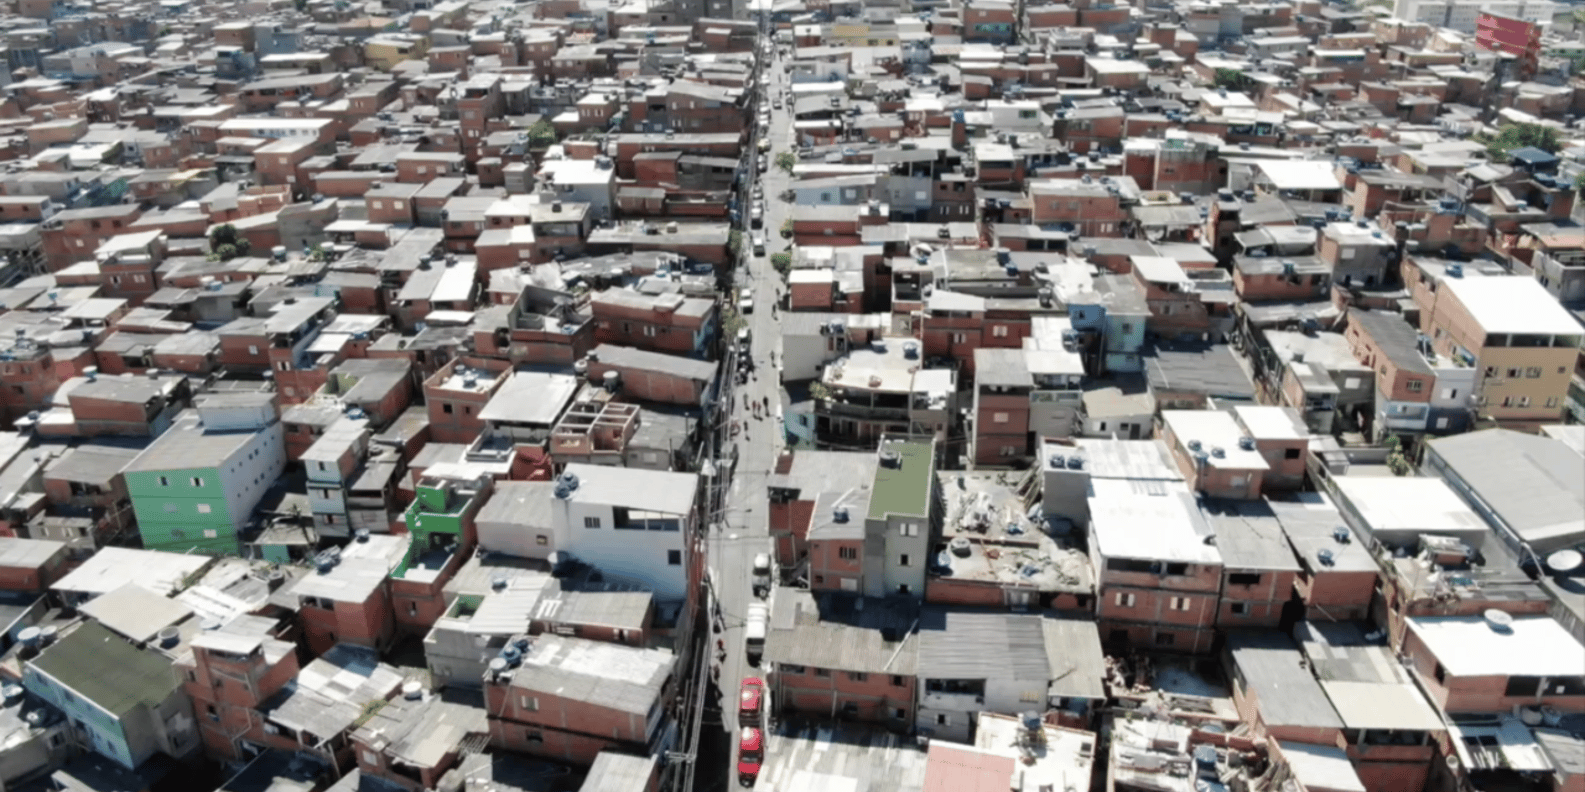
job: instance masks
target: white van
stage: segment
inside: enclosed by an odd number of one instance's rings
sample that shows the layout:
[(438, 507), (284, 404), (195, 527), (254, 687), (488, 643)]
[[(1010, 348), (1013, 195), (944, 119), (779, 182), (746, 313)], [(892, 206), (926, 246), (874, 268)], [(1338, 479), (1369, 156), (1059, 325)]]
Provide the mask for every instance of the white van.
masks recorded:
[(745, 633), (745, 642), (747, 658), (750, 665), (758, 666), (763, 655), (764, 646), (768, 628), (768, 621), (769, 611), (768, 606), (762, 603), (753, 603), (747, 606)]

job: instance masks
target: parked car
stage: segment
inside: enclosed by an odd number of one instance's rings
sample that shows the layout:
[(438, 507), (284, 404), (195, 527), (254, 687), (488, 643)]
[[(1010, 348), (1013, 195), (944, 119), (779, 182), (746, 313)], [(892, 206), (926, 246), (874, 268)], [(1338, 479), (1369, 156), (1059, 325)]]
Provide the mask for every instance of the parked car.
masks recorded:
[(763, 216), (764, 214), (762, 202), (755, 202), (751, 210), (751, 226), (755, 228), (761, 227), (763, 223)]
[(752, 243), (753, 255), (758, 256), (763, 256), (766, 252), (766, 240), (762, 234), (757, 234), (752, 237)]
[(747, 658), (750, 664), (757, 667), (763, 655), (764, 645), (768, 627), (769, 608), (765, 603), (752, 603), (746, 608), (745, 631), (745, 642)]
[(758, 597), (765, 597), (769, 592), (771, 580), (771, 562), (769, 554), (761, 553), (754, 556), (751, 581), (753, 594)]
[(741, 786), (753, 788), (763, 762), (763, 732), (758, 728), (743, 728), (741, 734), (738, 749), (738, 779)]
[(761, 721), (765, 688), (763, 680), (757, 677), (747, 677), (742, 680), (740, 689), (739, 710), (738, 716), (740, 724), (759, 726)]
[(743, 287), (739, 293), (739, 312), (743, 314), (750, 314), (753, 310), (753, 296), (752, 289), (748, 287)]

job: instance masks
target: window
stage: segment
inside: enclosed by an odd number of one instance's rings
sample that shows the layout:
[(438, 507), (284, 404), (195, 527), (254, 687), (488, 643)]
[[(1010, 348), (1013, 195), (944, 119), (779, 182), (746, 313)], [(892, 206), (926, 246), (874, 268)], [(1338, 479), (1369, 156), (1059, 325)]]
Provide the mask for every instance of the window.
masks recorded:
[(548, 536), (541, 534), (536, 537), (536, 544), (539, 546), (548, 546)]
[(1009, 420), (1009, 414), (1005, 412), (997, 412), (993, 414), (992, 419), (994, 423), (1007, 423)]
[(936, 724), (939, 726), (946, 726), (950, 725), (949, 715), (944, 714), (936, 714)]
[(1422, 380), (1412, 379), (1407, 381), (1406, 386), (1408, 391), (1412, 393), (1418, 393), (1422, 392), (1424, 384)]
[(408, 613), (410, 617), (416, 617), (418, 609), (416, 601), (408, 603)]
[(1542, 374), (1542, 369), (1539, 367), (1527, 367), (1525, 370), (1525, 374), (1526, 378), (1539, 378)]
[(165, 476), (159, 476), (158, 481), (159, 485), (163, 487), (167, 487), (170, 485), (169, 478)]
[(867, 681), (868, 677), (868, 673), (856, 672), (849, 672), (847, 675), (850, 681), (863, 683)]
[(192, 486), (195, 487), (200, 488), (204, 486), (204, 480), (200, 477), (193, 477), (191, 480)]
[(1130, 608), (1134, 607), (1136, 599), (1136, 595), (1132, 593), (1117, 592), (1114, 596), (1114, 602), (1118, 607)]
[(791, 664), (781, 664), (778, 670), (783, 675), (801, 675), (805, 673), (806, 669), (802, 666)]
[(1559, 401), (1557, 397), (1551, 397), (1546, 400), (1545, 405), (1548, 408), (1556, 408)]
[(1507, 377), (1511, 379), (1519, 378), (1521, 373), (1521, 369), (1517, 367), (1511, 367), (1507, 369)]
[(1262, 579), (1262, 575), (1258, 573), (1233, 573), (1228, 576), (1229, 585), (1248, 586), (1258, 585)]
[(899, 561), (899, 565), (905, 567), (910, 565), (910, 554), (900, 554)]
[(1234, 615), (1247, 615), (1248, 611), (1248, 607), (1247, 603), (1236, 602), (1230, 604), (1230, 613)]
[(1446, 669), (1441, 663), (1437, 663), (1434, 670), (1434, 677), (1438, 683), (1446, 683)]
[(1284, 449), (1284, 458), (1290, 460), (1298, 459), (1301, 457), (1302, 449), (1294, 448)]
[(259, 353), (258, 347), (255, 345), (248, 345), (248, 354), (253, 355), (258, 355)]
[(857, 559), (858, 555), (857, 547), (840, 547), (838, 550), (839, 559), (852, 561)]
[(814, 676), (821, 678), (828, 678), (832, 675), (829, 669), (821, 668), (814, 668), (813, 671)]
[(205, 503), (196, 504), (196, 511), (200, 514), (210, 514), (212, 511), (212, 505)]
[(1541, 678), (1533, 676), (1509, 676), (1506, 687), (1505, 695), (1511, 697), (1534, 697), (1540, 692)]
[(911, 594), (911, 587), (907, 584), (900, 584), (897, 589), (898, 594), (906, 595)]
[(1189, 611), (1191, 604), (1191, 600), (1187, 597), (1175, 597), (1169, 598), (1169, 609), (1179, 611)]
[(1517, 406), (1521, 408), (1529, 407), (1531, 403), (1531, 398), (1528, 396), (1520, 396), (1518, 399)]
[(441, 403), (442, 412), (445, 414), (452, 414), (454, 410), (453, 405), (449, 403)]
[(537, 697), (524, 695), (519, 698), (520, 709), (527, 711), (538, 711), (538, 704)]
[(1155, 644), (1161, 646), (1172, 646), (1175, 642), (1175, 635), (1168, 633), (1160, 633), (1155, 638)]
[(1008, 336), (1008, 328), (1004, 325), (997, 325), (992, 327), (992, 333), (993, 337), (1000, 338)]
[(900, 525), (900, 535), (908, 537), (918, 536), (920, 525), (913, 523)]
[(892, 675), (890, 679), (892, 687), (904, 687), (905, 685), (904, 677), (899, 675)]
[(667, 559), (668, 565), (677, 566), (682, 566), (682, 551), (673, 549), (667, 551)]

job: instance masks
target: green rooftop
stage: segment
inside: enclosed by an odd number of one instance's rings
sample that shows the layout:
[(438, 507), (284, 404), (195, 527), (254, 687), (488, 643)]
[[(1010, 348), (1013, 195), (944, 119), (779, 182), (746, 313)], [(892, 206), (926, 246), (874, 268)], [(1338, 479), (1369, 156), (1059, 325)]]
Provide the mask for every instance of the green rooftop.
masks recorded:
[[(887, 440), (880, 445), (882, 463), (878, 466), (871, 495), (869, 519), (884, 519), (890, 514), (924, 517), (929, 514), (930, 495), (933, 472), (933, 444), (927, 441)], [(886, 454), (889, 450), (899, 457), (895, 466), (887, 465)]]
[(179, 684), (168, 659), (154, 652), (138, 649), (96, 622), (87, 622), (30, 661), (39, 670), (79, 695), (118, 717), (130, 712), (140, 703), (154, 707), (166, 699)]

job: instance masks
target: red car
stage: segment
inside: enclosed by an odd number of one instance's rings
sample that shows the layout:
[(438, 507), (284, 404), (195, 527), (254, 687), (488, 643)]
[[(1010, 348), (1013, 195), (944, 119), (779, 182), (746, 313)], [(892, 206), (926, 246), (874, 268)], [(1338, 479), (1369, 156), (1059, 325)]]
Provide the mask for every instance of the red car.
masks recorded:
[(740, 786), (751, 787), (755, 784), (763, 759), (763, 734), (759, 728), (748, 727), (742, 729), (739, 746), (738, 771)]
[(749, 725), (758, 726), (761, 721), (761, 713), (763, 708), (764, 690), (764, 682), (760, 678), (748, 677), (741, 682), (739, 709), (739, 721), (741, 725)]

